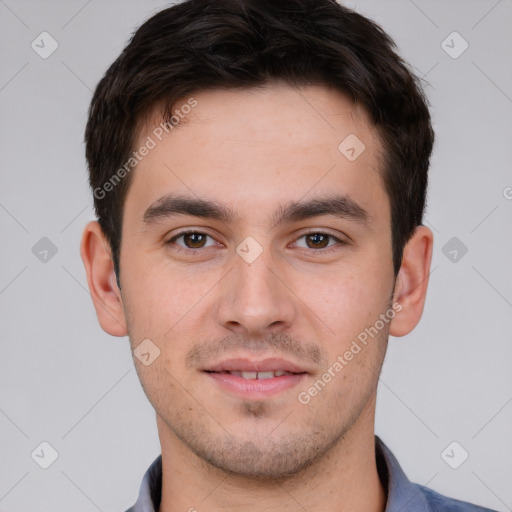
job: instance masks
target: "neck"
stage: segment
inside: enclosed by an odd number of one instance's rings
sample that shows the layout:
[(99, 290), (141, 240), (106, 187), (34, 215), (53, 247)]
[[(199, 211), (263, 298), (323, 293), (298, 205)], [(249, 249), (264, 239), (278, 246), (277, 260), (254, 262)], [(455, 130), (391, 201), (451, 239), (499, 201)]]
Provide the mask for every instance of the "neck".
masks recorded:
[(374, 409), (370, 406), (359, 418), (353, 426), (324, 457), (298, 474), (278, 480), (258, 481), (225, 473), (200, 459), (194, 454), (173, 434), (158, 416), (157, 421), (162, 449), (162, 500), (158, 512), (213, 512), (223, 510), (258, 512), (264, 509), (270, 512), (284, 512), (302, 510), (313, 512), (331, 510), (357, 512), (384, 512), (386, 507), (386, 492), (381, 482), (377, 471), (373, 425)]

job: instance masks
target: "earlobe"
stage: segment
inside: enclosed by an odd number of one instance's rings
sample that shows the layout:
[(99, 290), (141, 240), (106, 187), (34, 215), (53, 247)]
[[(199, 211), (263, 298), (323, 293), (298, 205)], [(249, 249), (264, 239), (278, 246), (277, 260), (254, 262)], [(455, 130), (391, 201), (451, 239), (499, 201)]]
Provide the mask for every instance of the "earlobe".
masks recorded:
[(392, 322), (390, 328), (390, 334), (397, 337), (406, 335), (418, 324), (423, 312), (428, 284), (433, 246), (433, 232), (425, 226), (418, 226), (404, 248), (402, 262), (396, 281), (393, 301), (401, 304), (401, 309)]
[(83, 232), (80, 251), (85, 268), (90, 292), (100, 325), (104, 331), (114, 336), (127, 336), (127, 331), (121, 295), (117, 283), (109, 245), (98, 222), (92, 221), (87, 224)]

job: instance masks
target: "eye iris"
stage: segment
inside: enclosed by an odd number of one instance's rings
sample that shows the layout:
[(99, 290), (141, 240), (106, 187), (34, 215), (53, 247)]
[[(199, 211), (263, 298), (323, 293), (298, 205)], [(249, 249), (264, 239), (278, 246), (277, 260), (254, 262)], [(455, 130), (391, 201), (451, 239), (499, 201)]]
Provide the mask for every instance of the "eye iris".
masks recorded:
[(198, 233), (188, 233), (183, 235), (185, 244), (190, 248), (200, 248), (204, 246), (205, 241), (206, 237), (204, 234)]
[(326, 247), (328, 244), (328, 235), (323, 234), (319, 233), (316, 233), (312, 234), (306, 235), (306, 238), (308, 246), (310, 246), (309, 242), (310, 240), (314, 240), (313, 242), (313, 246), (311, 247), (318, 248), (318, 247), (322, 248)]

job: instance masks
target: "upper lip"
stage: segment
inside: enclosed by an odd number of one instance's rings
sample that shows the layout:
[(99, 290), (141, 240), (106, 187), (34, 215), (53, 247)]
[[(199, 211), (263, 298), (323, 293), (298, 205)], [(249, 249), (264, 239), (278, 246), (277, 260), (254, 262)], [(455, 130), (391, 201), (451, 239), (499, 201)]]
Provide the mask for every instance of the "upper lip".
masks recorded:
[(307, 370), (292, 362), (279, 358), (268, 358), (261, 360), (253, 360), (246, 358), (236, 358), (232, 359), (227, 359), (207, 367), (203, 371), (219, 372), (226, 371), (262, 372), (271, 371), (286, 371), (292, 373), (309, 373)]

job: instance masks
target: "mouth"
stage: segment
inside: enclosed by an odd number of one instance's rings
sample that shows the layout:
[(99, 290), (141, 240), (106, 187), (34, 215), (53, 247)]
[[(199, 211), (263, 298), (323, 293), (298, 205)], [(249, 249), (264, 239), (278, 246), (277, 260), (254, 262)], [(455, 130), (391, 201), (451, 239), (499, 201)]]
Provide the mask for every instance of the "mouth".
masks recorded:
[(310, 372), (296, 364), (282, 359), (273, 358), (257, 361), (246, 359), (233, 359), (220, 362), (202, 370), (222, 390), (245, 399), (261, 399), (276, 395), (298, 385)]
[(219, 373), (233, 375), (248, 380), (264, 380), (279, 377), (285, 376), (298, 375), (295, 373), (282, 370), (268, 371), (262, 371), (258, 372), (254, 371), (228, 371), (216, 372), (207, 370), (207, 373)]

